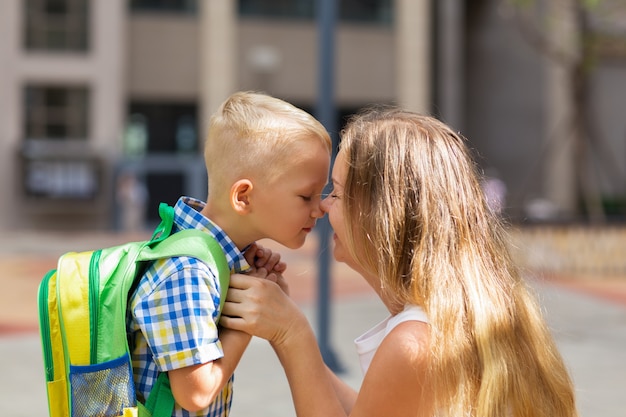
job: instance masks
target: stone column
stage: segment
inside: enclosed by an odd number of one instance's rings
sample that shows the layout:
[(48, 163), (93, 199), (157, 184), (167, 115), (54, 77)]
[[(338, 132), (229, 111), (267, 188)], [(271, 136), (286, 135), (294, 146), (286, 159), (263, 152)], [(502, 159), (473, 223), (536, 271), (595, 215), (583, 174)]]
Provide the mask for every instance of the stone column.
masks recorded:
[(119, 155), (122, 148), (122, 137), (125, 126), (127, 98), (125, 89), (126, 85), (127, 52), (125, 48), (128, 44), (126, 29), (128, 25), (127, 18), (127, 2), (123, 0), (109, 0), (105, 2), (94, 2), (92, 15), (96, 22), (92, 26), (92, 34), (90, 38), (89, 52), (85, 57), (85, 70), (91, 92), (90, 98), (91, 102), (90, 115), (92, 136), (90, 140), (95, 149), (102, 150), (109, 156)]
[(439, 112), (442, 119), (456, 130), (463, 131), (465, 127), (463, 114), (464, 106), (464, 74), (465, 70), (464, 53), (465, 19), (464, 14), (465, 0), (438, 0), (439, 10), (437, 18), (438, 24), (437, 36), (438, 60), (438, 69), (437, 100), (439, 107)]
[(432, 102), (431, 98), (432, 94), (431, 87), (432, 78), (431, 73), (431, 12), (432, 4), (431, 0), (396, 0), (395, 5), (396, 57), (396, 94), (398, 105), (409, 110), (425, 113), (430, 113)]
[(238, 76), (237, 60), (238, 48), (236, 32), (237, 18), (237, 2), (230, 0), (199, 1), (200, 43), (200, 77), (199, 112), (201, 125), (200, 130), (202, 139), (206, 133), (210, 116), (225, 99), (236, 89)]
[(15, 182), (21, 179), (16, 176), (17, 168), (17, 148), (21, 139), (22, 102), (21, 83), (17, 75), (17, 69), (19, 57), (21, 23), (23, 6), (19, 0), (6, 0), (0, 2), (0, 26), (2, 34), (0, 38), (0, 173), (0, 191), (4, 196), (0, 201), (0, 212), (4, 214), (0, 218), (0, 230), (6, 230), (16, 227), (16, 216), (18, 212), (16, 191), (18, 187)]

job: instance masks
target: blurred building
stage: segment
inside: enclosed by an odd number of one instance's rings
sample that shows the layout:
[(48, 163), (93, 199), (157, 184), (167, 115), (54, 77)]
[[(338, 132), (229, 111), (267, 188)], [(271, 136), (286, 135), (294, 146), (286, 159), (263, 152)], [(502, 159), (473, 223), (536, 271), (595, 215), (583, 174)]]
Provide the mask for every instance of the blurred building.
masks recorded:
[[(228, 95), (237, 90), (262, 90), (314, 113), (318, 96), (318, 32), (315, 17), (315, 0), (2, 0), (0, 4), (0, 190), (1, 228), (109, 228), (120, 226), (120, 199), (115, 196), (121, 178), (134, 177), (140, 183), (146, 222), (155, 221), (158, 201), (173, 203), (180, 194), (206, 198), (206, 180), (201, 153), (207, 118)], [(541, 184), (534, 180), (533, 168), (546, 140), (545, 58), (530, 47), (506, 18), (499, 0), (342, 0), (337, 3), (338, 16), (335, 52), (335, 93), (338, 120), (371, 103), (396, 103), (417, 111), (436, 114), (469, 137), (480, 154), (480, 164), (495, 168), (511, 194), (541, 195)], [(595, 99), (604, 111), (600, 120), (616, 153), (626, 157), (626, 125), (616, 109), (625, 109), (626, 83), (614, 83), (626, 75), (624, 56), (618, 53), (601, 63)]]

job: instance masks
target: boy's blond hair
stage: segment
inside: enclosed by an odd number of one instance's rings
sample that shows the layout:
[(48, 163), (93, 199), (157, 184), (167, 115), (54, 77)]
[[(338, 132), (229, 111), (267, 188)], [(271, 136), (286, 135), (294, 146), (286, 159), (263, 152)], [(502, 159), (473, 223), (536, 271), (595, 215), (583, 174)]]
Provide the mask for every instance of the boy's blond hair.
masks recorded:
[(245, 176), (270, 181), (278, 174), (289, 157), (296, 157), (292, 144), (318, 140), (331, 152), (331, 138), (321, 123), (308, 113), (280, 99), (259, 92), (237, 92), (230, 96), (211, 117), (204, 153), (209, 180), (210, 193), (218, 193), (227, 189), (235, 181)]

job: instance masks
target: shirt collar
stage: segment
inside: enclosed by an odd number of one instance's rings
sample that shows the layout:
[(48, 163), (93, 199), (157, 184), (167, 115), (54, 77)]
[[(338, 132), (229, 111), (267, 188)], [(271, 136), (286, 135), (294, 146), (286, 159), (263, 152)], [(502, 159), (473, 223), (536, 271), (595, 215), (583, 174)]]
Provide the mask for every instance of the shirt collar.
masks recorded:
[(219, 226), (200, 213), (204, 207), (206, 203), (200, 200), (190, 197), (183, 196), (179, 198), (174, 207), (174, 222), (177, 230), (192, 229), (202, 230), (208, 233), (215, 238), (222, 248), (226, 257), (230, 270), (237, 273), (246, 271), (251, 268), (245, 259), (242, 252), (238, 249), (234, 243)]

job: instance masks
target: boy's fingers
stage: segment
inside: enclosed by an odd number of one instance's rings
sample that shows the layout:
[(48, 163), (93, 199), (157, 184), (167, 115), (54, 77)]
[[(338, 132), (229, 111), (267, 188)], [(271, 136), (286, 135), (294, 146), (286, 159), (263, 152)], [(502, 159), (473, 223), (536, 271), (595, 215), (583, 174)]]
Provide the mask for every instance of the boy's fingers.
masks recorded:
[(281, 261), (282, 262), (278, 262), (273, 268), (272, 271), (278, 273), (283, 273), (287, 269), (287, 265), (286, 263)]
[(256, 254), (258, 250), (258, 246), (256, 243), (252, 243), (248, 248), (244, 254), (244, 259), (251, 265), (253, 265)]
[(252, 272), (248, 275), (261, 278), (265, 278), (268, 274), (268, 270), (264, 267), (259, 267), (254, 271)]
[(273, 254), (272, 251), (264, 249), (258, 249), (256, 255), (255, 261), (255, 266), (260, 267), (266, 266), (271, 258)]
[(269, 270), (272, 270), (280, 261), (280, 254), (275, 252), (270, 254), (269, 255), (266, 260), (265, 258), (265, 262), (264, 266)]

